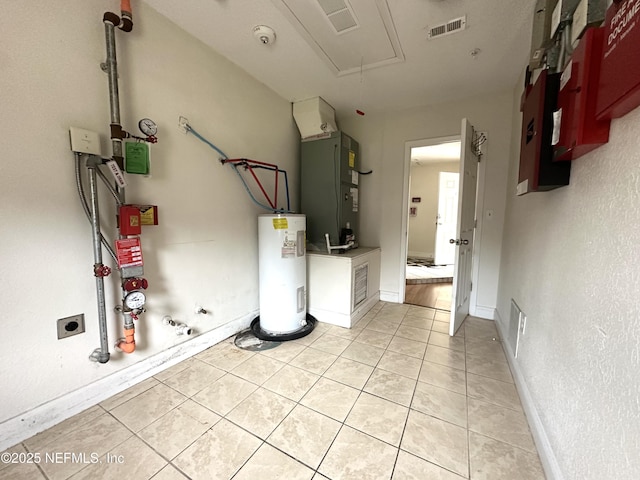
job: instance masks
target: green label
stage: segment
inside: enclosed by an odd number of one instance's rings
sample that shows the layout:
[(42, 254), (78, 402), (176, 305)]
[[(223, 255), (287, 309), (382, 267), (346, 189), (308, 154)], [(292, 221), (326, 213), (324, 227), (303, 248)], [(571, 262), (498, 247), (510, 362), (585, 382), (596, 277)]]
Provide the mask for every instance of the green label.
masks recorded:
[(149, 147), (146, 143), (140, 142), (125, 142), (125, 169), (126, 173), (148, 175), (150, 170), (149, 153)]

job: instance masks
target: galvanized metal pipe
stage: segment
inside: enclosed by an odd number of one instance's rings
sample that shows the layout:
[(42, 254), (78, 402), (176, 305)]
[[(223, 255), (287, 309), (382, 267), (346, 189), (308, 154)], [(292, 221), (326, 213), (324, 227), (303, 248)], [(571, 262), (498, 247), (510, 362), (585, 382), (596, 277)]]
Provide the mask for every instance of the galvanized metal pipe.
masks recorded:
[[(91, 218), (94, 261), (95, 266), (102, 266), (101, 236), (99, 212), (98, 199), (96, 165), (88, 165), (89, 174), (90, 192)], [(96, 274), (96, 285), (99, 323), (100, 337), (100, 351), (96, 352), (95, 359), (101, 363), (108, 363), (110, 356), (108, 344), (107, 323), (105, 298), (104, 281), (103, 277)]]

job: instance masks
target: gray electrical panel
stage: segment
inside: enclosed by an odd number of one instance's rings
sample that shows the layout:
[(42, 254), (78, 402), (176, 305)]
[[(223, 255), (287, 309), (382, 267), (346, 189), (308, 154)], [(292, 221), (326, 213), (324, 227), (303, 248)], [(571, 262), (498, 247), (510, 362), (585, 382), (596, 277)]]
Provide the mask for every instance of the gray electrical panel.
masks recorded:
[(329, 233), (331, 245), (339, 245), (341, 231), (349, 225), (357, 241), (359, 230), (359, 192), (358, 188), (359, 148), (358, 142), (342, 132), (333, 132), (329, 137), (304, 141), (301, 145), (301, 210), (307, 217), (307, 240), (310, 249), (326, 249), (325, 233)]

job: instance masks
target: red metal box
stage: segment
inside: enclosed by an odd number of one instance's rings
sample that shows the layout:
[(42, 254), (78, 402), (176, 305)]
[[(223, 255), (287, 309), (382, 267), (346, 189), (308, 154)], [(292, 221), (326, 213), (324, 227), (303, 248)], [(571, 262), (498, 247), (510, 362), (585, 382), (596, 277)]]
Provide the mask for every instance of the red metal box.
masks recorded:
[(611, 5), (607, 12), (605, 24), (603, 55), (597, 106), (597, 119), (609, 119), (621, 117), (640, 105), (640, 0), (626, 0), (620, 3)]
[(590, 28), (585, 33), (572, 55), (570, 60), (561, 77), (558, 99), (558, 109), (554, 115), (554, 160), (572, 160), (600, 146), (608, 141), (609, 135), (610, 120), (597, 121), (596, 116), (596, 108), (604, 34), (604, 28)]

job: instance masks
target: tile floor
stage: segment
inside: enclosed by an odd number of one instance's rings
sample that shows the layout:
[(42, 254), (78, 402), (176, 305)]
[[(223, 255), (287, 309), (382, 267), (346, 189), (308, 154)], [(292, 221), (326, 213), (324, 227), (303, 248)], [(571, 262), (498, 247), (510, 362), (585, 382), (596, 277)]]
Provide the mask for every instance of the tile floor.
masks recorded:
[[(320, 323), (310, 336), (258, 353), (238, 349), (227, 340), (8, 450), (13, 453), (49, 454), (49, 461), (36, 464), (0, 465), (0, 479), (186, 479), (314, 479), (356, 479), (522, 480), (545, 479), (500, 342), (493, 322), (469, 317), (453, 339), (446, 334), (448, 314), (427, 308), (380, 302), (351, 330)], [(59, 457), (65, 452), (75, 454), (74, 458)]]

